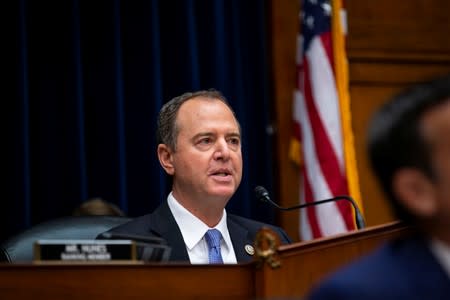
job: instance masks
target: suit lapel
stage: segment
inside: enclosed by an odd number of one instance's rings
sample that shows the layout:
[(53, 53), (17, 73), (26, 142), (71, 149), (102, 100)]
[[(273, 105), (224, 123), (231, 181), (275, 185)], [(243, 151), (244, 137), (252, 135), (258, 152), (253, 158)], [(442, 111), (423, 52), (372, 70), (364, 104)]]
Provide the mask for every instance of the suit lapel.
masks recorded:
[(254, 242), (250, 236), (247, 229), (241, 226), (228, 217), (227, 220), (227, 224), (230, 235), (235, 253), (238, 263), (245, 262), (250, 262), (253, 258), (253, 256), (247, 253), (245, 249), (245, 245), (251, 245), (252, 247)]
[[(172, 214), (166, 201), (164, 201), (151, 215), (149, 227), (149, 231), (154, 234), (164, 238), (172, 249), (170, 259), (170, 261), (190, 261), (181, 232)], [(245, 247), (249, 245), (253, 247), (254, 241), (247, 229), (228, 217), (227, 220), (227, 224), (233, 246), (237, 260), (239, 263), (252, 261), (253, 256), (246, 252)]]
[(169, 261), (189, 261), (189, 257), (186, 248), (181, 232), (172, 214), (166, 201), (164, 201), (152, 214), (149, 231), (160, 236), (166, 240), (168, 244), (172, 249)]
[(433, 282), (435, 295), (450, 295), (450, 281), (442, 266), (439, 263), (436, 258), (432, 253), (426, 240), (420, 238), (416, 238), (408, 241), (401, 255), (403, 266), (405, 270), (409, 270), (408, 275), (410, 279), (412, 295), (432, 299), (435, 297), (431, 294), (427, 294), (429, 291), (429, 286), (430, 282)]

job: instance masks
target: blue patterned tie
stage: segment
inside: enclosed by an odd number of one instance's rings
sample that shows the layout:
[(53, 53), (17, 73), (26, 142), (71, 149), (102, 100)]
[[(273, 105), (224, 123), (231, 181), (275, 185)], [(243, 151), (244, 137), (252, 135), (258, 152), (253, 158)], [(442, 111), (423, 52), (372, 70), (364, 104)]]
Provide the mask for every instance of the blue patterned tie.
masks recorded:
[(221, 238), (222, 237), (220, 231), (216, 229), (211, 229), (206, 232), (205, 237), (206, 241), (208, 245), (209, 257), (209, 263), (212, 264), (223, 264), (223, 260), (221, 254), (220, 244)]

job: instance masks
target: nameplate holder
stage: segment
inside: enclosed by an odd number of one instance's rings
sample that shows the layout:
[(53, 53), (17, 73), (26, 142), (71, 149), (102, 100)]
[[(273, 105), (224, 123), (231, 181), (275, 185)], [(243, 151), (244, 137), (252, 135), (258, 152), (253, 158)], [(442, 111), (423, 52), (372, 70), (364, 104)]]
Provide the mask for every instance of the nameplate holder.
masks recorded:
[(34, 243), (34, 261), (87, 262), (103, 262), (126, 261), (136, 261), (136, 242), (129, 240), (53, 240), (39, 240)]

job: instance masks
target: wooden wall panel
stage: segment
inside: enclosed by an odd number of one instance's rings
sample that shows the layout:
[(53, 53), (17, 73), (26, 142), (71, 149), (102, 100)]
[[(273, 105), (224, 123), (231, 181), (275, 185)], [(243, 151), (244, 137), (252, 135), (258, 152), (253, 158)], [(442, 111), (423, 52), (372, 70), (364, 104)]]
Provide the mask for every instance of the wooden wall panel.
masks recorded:
[(450, 21), (446, 16), (450, 10), (450, 2), (443, 0), (425, 0), (393, 1), (388, 0), (368, 1), (346, 0), (348, 24), (347, 52), (349, 61), (350, 87), (353, 125), (360, 183), (366, 219), (368, 226), (380, 224), (393, 220), (387, 200), (381, 191), (371, 171), (366, 154), (366, 132), (371, 115), (396, 92), (412, 84), (443, 74), (450, 72), (450, 40), (445, 38), (450, 31)]
[[(450, 18), (446, 17), (450, 9), (450, 0), (414, 0), (402, 1), (380, 0), (374, 1), (346, 0), (348, 30), (347, 43), (347, 52), (349, 61), (350, 89), (352, 116), (352, 124), (355, 135), (356, 155), (365, 214), (369, 226), (380, 224), (393, 220), (389, 207), (370, 170), (367, 159), (365, 142), (367, 126), (371, 115), (392, 95), (408, 85), (450, 72)], [(292, 131), (291, 112), (292, 93), (295, 87), (295, 68), (295, 34), (289, 26), (298, 27), (298, 1), (284, 0), (271, 0), (272, 20), (272, 62), (274, 93), (274, 100), (276, 112), (277, 155), (275, 159), (278, 170), (279, 189), (277, 197), (283, 205), (292, 205), (294, 196), (298, 198), (298, 178), (297, 171), (287, 159), (287, 147)], [(284, 227), (292, 237), (298, 237), (298, 215), (294, 218), (288, 213), (282, 213), (280, 217), (280, 225)]]
[[(388, 222), (393, 219), (390, 209), (382, 194), (372, 173), (366, 157), (366, 139), (365, 137), (370, 117), (373, 111), (377, 109), (384, 101), (386, 97), (394, 92), (397, 88), (393, 87), (367, 86), (357, 86), (351, 88), (350, 95), (352, 100), (351, 107), (353, 112), (359, 112), (352, 115), (352, 123), (354, 129), (355, 143), (355, 152), (357, 159), (358, 172), (360, 175), (360, 188), (363, 201), (366, 223), (369, 226), (377, 224), (382, 224)], [(370, 200), (368, 197), (370, 194)]]
[(448, 36), (450, 29), (450, 22), (448, 15), (450, 4), (448, 0), (413, 0), (403, 1), (381, 0), (374, 1), (350, 0), (345, 2), (348, 15), (348, 44), (350, 57), (357, 55), (365, 58), (374, 57), (378, 59), (385, 57), (396, 59), (413, 58), (421, 57), (427, 62), (439, 57), (448, 58), (450, 51), (450, 40)]

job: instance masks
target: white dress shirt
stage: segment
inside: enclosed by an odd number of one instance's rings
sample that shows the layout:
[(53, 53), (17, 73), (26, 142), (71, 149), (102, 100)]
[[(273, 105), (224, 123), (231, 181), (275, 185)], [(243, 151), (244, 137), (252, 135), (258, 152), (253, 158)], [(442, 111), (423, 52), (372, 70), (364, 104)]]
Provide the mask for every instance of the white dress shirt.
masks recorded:
[(435, 239), (433, 239), (430, 244), (430, 248), (432, 252), (450, 279), (450, 249), (449, 245), (446, 244), (439, 240)]
[[(191, 213), (186, 209), (173, 197), (172, 192), (168, 196), (168, 204), (183, 237), (191, 264), (209, 264), (208, 251), (208, 247), (204, 236), (208, 229), (212, 229)], [(221, 253), (224, 264), (236, 264), (237, 262), (236, 256), (232, 244), (227, 225), (226, 210), (224, 209), (222, 217), (219, 223), (214, 228), (220, 231), (222, 235), (221, 244)]]

